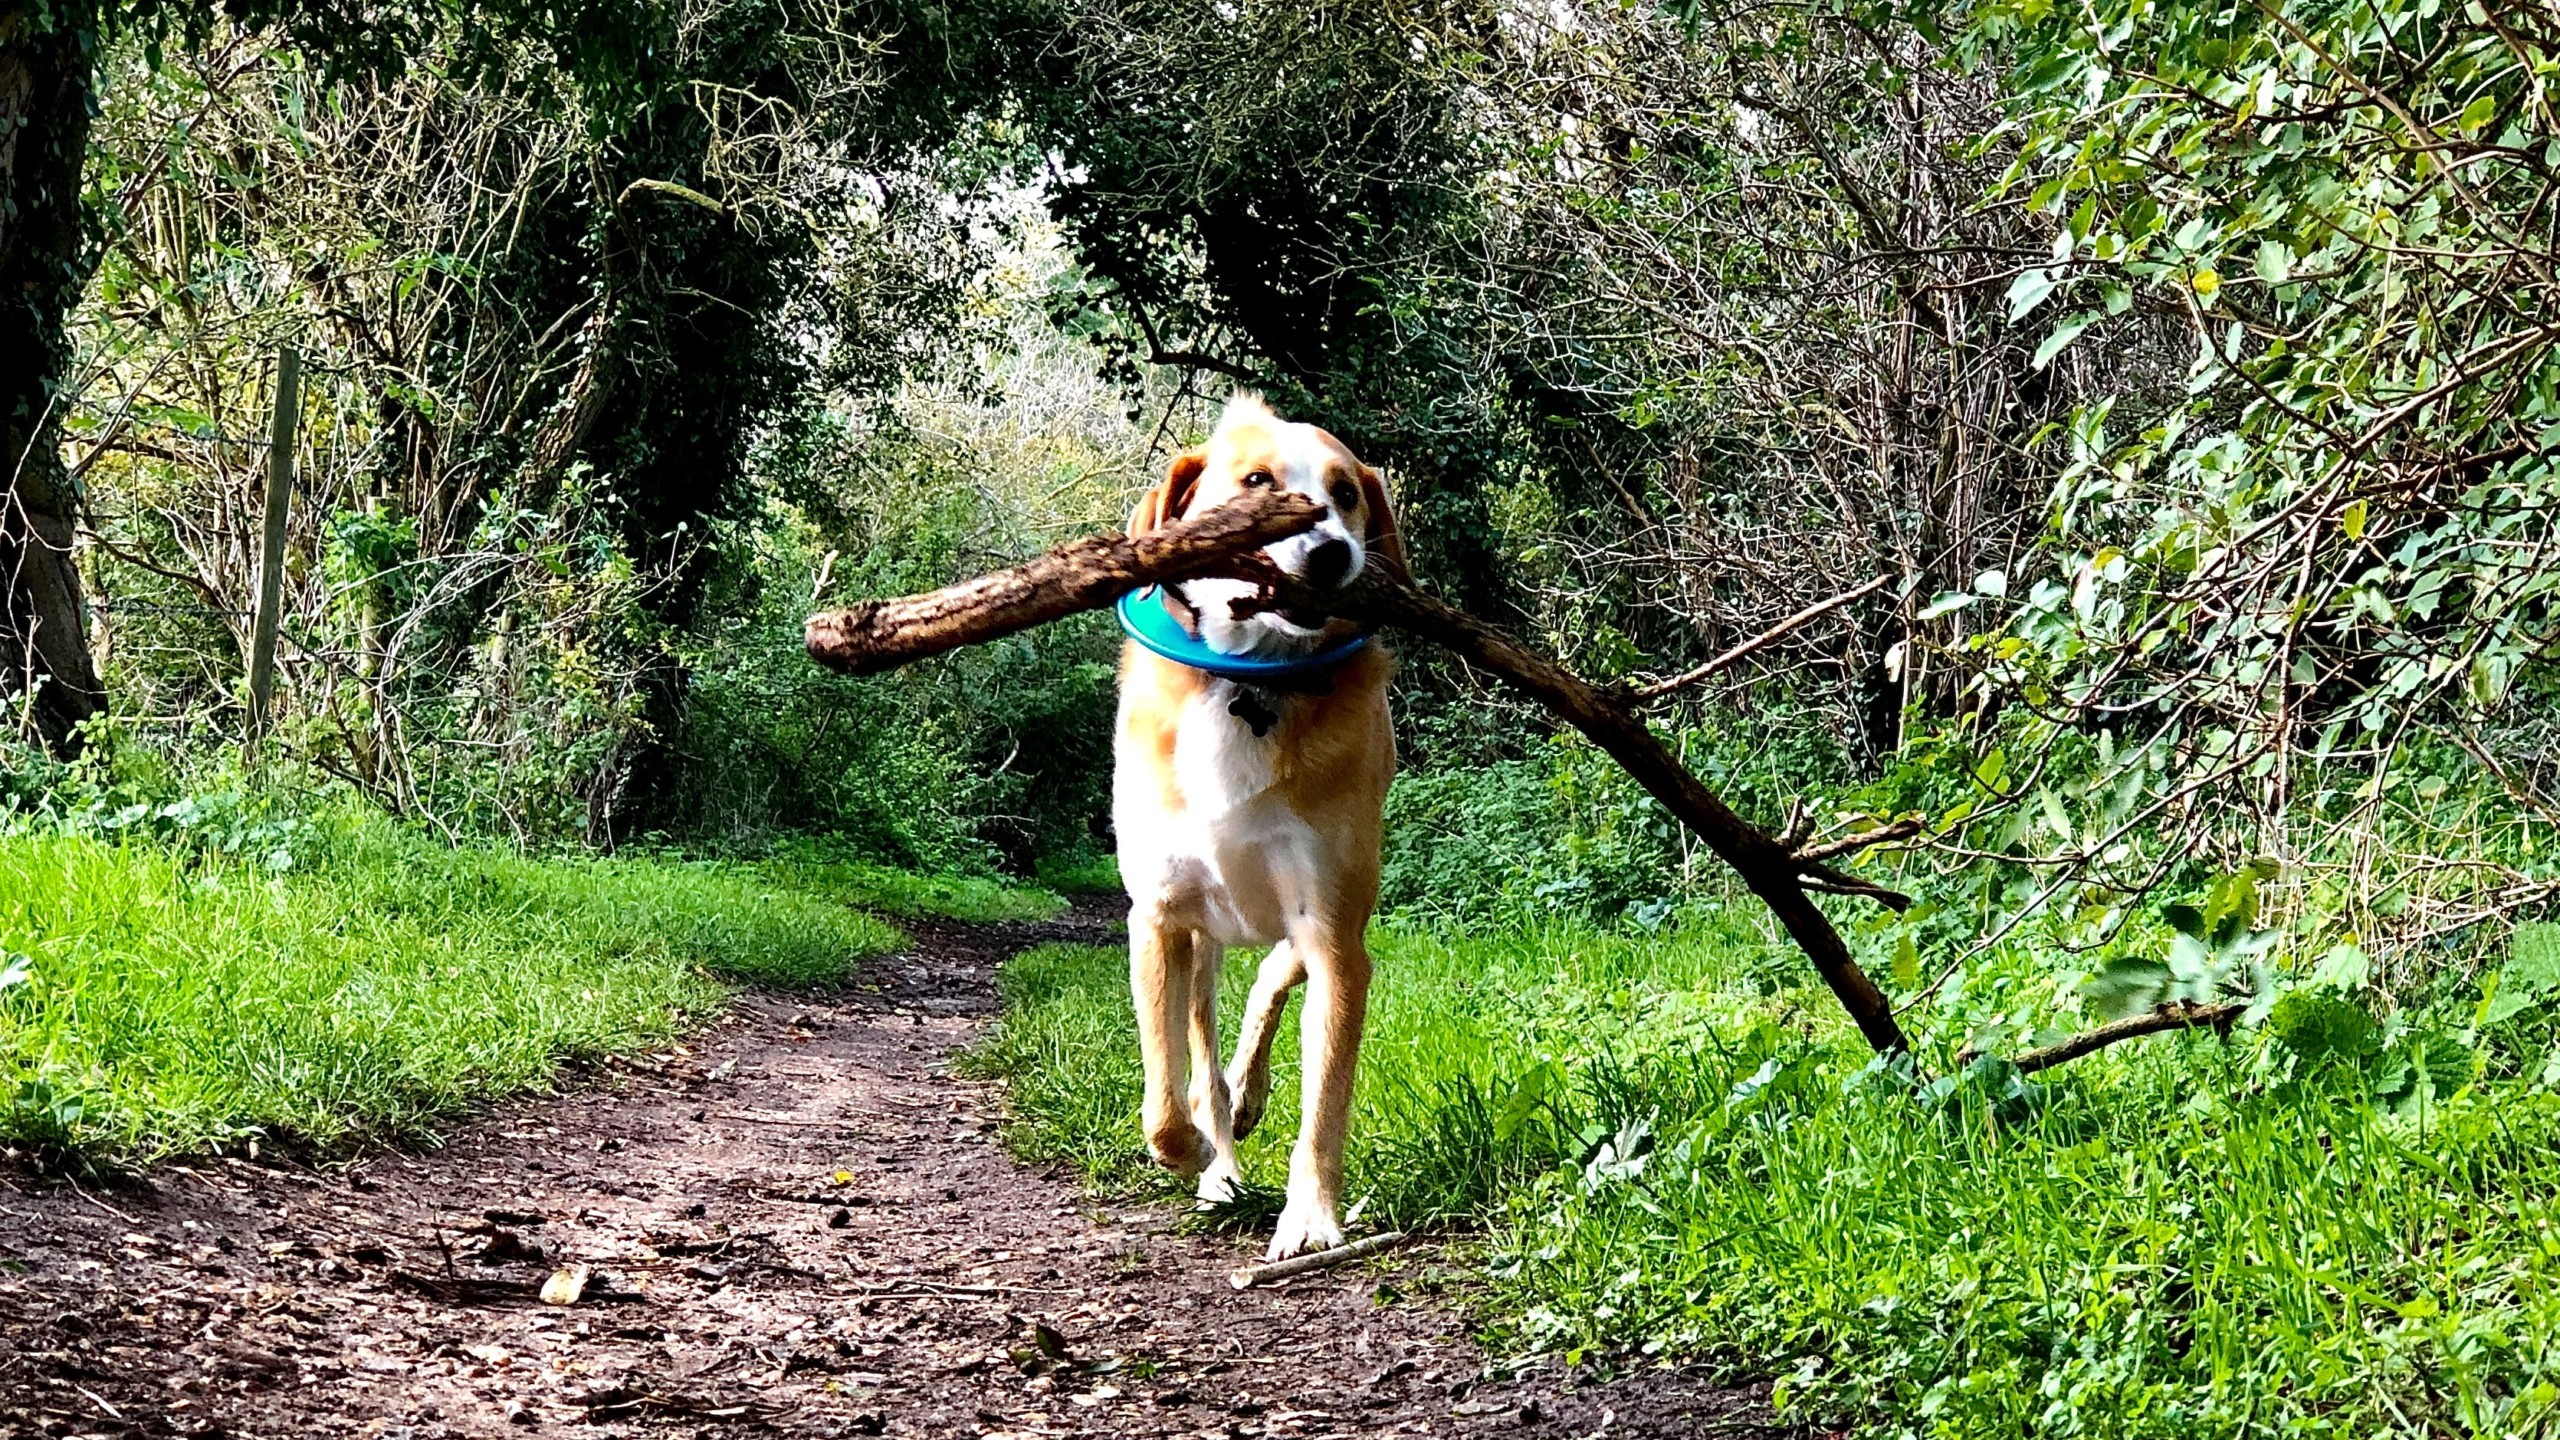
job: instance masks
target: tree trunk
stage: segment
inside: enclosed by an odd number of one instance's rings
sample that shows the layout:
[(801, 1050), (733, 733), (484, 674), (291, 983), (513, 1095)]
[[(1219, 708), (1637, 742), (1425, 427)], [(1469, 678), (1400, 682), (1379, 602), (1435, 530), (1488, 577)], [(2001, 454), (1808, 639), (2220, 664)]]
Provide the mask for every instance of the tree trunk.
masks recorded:
[(95, 260), (84, 234), (79, 188), (93, 100), (95, 33), (91, 27), (40, 0), (0, 0), (0, 701), (58, 755), (77, 748), (79, 723), (103, 709), (105, 699), (90, 652), (85, 599), (73, 555), (76, 484), (60, 456), (61, 387), (68, 364), (66, 321)]

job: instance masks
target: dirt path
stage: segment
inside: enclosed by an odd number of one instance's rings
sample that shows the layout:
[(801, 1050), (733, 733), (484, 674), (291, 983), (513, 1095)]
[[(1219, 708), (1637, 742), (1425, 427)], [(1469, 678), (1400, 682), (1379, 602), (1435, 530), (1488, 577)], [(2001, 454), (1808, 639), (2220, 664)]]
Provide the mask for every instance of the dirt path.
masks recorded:
[[(1757, 1393), (1666, 1372), (1574, 1391), (1549, 1372), (1491, 1377), (1458, 1317), (1427, 1298), (1438, 1263), (1427, 1249), (1272, 1290), (1232, 1291), (1225, 1272), (1251, 1256), (1243, 1239), (1174, 1234), (1172, 1210), (1091, 1203), (1068, 1180), (1021, 1169), (995, 1143), (1000, 1094), (949, 1076), (946, 1062), (993, 1006), (993, 967), (1024, 943), (1106, 935), (1090, 917), (1067, 925), (923, 930), (914, 951), (871, 967), (851, 994), (824, 999), (755, 995), (684, 1048), (609, 1069), (577, 1092), (504, 1106), (429, 1153), (380, 1155), (328, 1172), (226, 1159), (164, 1166), (144, 1184), (86, 1192), (0, 1171), (0, 1435), (362, 1436), (438, 1440), (577, 1425), (581, 1433), (979, 1436), (1742, 1435), (1774, 1433)], [(584, 1298), (564, 1308), (533, 1293), (562, 1264), (592, 1266)]]

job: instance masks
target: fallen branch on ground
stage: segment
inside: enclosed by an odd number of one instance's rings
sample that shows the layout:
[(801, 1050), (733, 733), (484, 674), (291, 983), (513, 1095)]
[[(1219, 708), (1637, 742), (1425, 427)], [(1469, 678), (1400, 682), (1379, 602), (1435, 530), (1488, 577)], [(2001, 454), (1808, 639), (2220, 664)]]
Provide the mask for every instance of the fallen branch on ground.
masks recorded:
[[(2167, 1003), (2150, 1012), (2099, 1025), (2057, 1043), (2020, 1053), (2009, 1061), (2022, 1073), (2031, 1073), (2065, 1063), (2119, 1042), (2151, 1034), (2191, 1028), (2211, 1028), (2225, 1038), (2248, 1006), (2244, 1003), (2207, 1004), (2185, 1001)], [(1959, 1062), (1968, 1064), (1978, 1056), (1970, 1053), (1959, 1056)]]
[(1231, 1287), (1240, 1290), (1276, 1283), (1307, 1274), (1335, 1268), (1375, 1255), (1405, 1242), (1409, 1237), (1406, 1233), (1391, 1231), (1349, 1242), (1336, 1247), (1262, 1265), (1244, 1267), (1230, 1272)]
[[(1273, 490), (1136, 537), (1102, 536), (1071, 542), (1021, 565), (922, 596), (875, 601), (809, 619), (806, 640), (812, 659), (846, 673), (873, 673), (1110, 603), (1145, 584), (1218, 575), (1249, 579), (1263, 587), (1260, 600), (1237, 603), (1238, 616), (1269, 605), (1392, 626), (1438, 644), (1499, 677), (1593, 740), (1719, 856), (1772, 911), (1879, 1054), (1910, 1049), (1885, 997), (1860, 967), (1807, 890), (1859, 896), (1900, 911), (1909, 898), (1825, 863), (1846, 853), (1839, 842), (1805, 852), (1741, 819), (1687, 769), (1620, 700), (1587, 684), (1500, 629), (1422, 593), (1388, 565), (1373, 562), (1343, 590), (1322, 592), (1280, 571), (1255, 551), (1313, 526), (1321, 508), (1289, 493)], [(1901, 837), (1896, 826), (1886, 826), (1846, 842), (1855, 849)]]

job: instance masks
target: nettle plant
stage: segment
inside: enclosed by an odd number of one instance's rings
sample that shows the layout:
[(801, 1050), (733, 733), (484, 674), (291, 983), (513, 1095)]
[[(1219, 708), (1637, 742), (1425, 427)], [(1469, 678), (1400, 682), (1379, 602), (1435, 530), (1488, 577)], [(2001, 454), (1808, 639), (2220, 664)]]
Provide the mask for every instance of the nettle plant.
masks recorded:
[[(2050, 810), (2056, 821), (2030, 860), (2119, 896), (2147, 896), (2178, 863), (2281, 859), (2289, 908), (2333, 932), (2395, 940), (2404, 955), (2549, 899), (2553, 886), (2529, 834), (2560, 809), (2538, 754), (2560, 613), (2560, 230), (2549, 200), (2560, 175), (2560, 13), (2423, 0), (2162, 7), (2143, 0), (1991, 0), (1949, 25), (1966, 63), (2011, 69), (2006, 190), (2053, 225), (2050, 253), (2010, 279), (2011, 322), (2045, 328), (2040, 365), (2100, 367), (2114, 342), (2182, 330), (2193, 348), (2183, 383), (2099, 399), (2046, 437), (2063, 459), (2034, 567), (1985, 575), (1922, 610), (1988, 617), (1952, 656), (1973, 672), (1974, 726), (2020, 756), (2085, 755), (2070, 766), (2018, 762), (1986, 784), (1962, 835), (1997, 811)], [(2204, 994), (2244, 959), (2212, 902), (2172, 915), (2184, 951), (2099, 986), (2103, 1008)]]

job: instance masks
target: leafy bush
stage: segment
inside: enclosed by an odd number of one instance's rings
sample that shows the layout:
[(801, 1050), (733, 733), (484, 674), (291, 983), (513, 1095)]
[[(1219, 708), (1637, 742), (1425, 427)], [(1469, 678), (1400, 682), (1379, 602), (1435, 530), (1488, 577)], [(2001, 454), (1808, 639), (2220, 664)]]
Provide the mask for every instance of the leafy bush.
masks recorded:
[[(1349, 1159), (1348, 1191), (1375, 1225), (1462, 1224), (1486, 1229), (1501, 1339), (1596, 1364), (1639, 1364), (1656, 1353), (1703, 1357), (1739, 1375), (1776, 1375), (1784, 1414), (1879, 1434), (1946, 1436), (2537, 1435), (2560, 1421), (2551, 1195), (2560, 1189), (2560, 1102), (2546, 1074), (2560, 973), (2553, 930), (2528, 929), (2487, 993), (2386, 1012), (2359, 964), (2344, 959), (2286, 995), (2263, 1031), (2159, 1037), (2034, 1077), (1989, 1058), (1916, 1086), (1909, 1065), (1878, 1065), (1748, 913), (1713, 913), (1662, 937), (1555, 927), (1462, 935), (1384, 932)], [(971, 1063), (1011, 1079), (1011, 1141), (1022, 1154), (1069, 1162), (1111, 1188), (1170, 1189), (1139, 1151), (1137, 1054), (1120, 951), (1050, 947), (1006, 967), (1006, 1014)], [(1270, 1117), (1243, 1149), (1249, 1179), (1280, 1180), (1296, 1123), (1293, 1034), (1283, 1026)]]
[[(1601, 752), (1578, 735), (1553, 734), (1528, 758), (1486, 760), (1400, 774), (1388, 794), (1380, 908), (1403, 923), (1543, 924), (1562, 917), (1655, 929), (1679, 907), (1722, 892), (1723, 869), (1657, 802)], [(1783, 713), (1720, 717), (1679, 737), (1685, 760), (1739, 810), (1775, 826), (1792, 800), (1837, 789), (1842, 757), (1825, 726)]]

